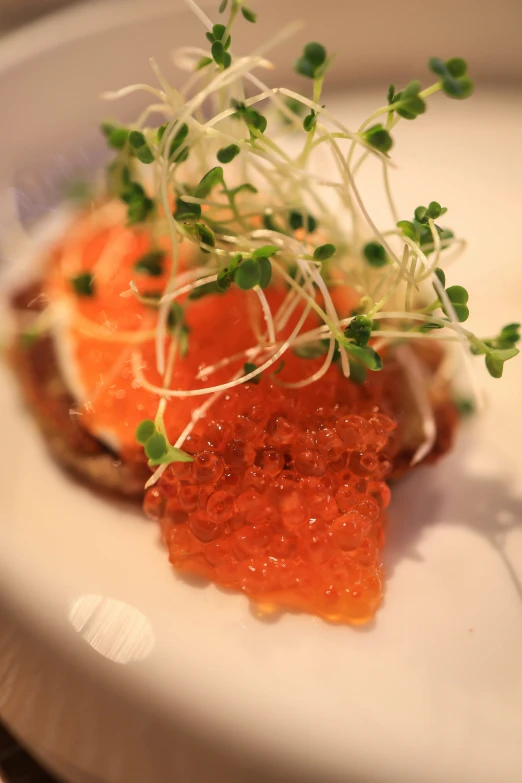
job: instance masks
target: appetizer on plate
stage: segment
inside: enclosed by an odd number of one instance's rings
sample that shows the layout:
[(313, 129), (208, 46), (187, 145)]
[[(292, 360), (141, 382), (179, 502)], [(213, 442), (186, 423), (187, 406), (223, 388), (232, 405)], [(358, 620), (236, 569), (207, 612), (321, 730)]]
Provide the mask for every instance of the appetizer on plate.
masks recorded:
[[(132, 85), (105, 96), (111, 100), (141, 89), (153, 94), (151, 105), (129, 126), (107, 121), (101, 128), (113, 153), (104, 183), (83, 205), (47, 257), (40, 278), (12, 298), (18, 329), (10, 352), (25, 395), (57, 460), (96, 489), (138, 499), (149, 517), (159, 523), (171, 563), (181, 572), (200, 575), (228, 588), (244, 591), (264, 613), (287, 609), (306, 610), (334, 622), (365, 623), (373, 618), (384, 594), (382, 557), (391, 480), (449, 450), (458, 418), (451, 385), (456, 365), (482, 354), (491, 375), (501, 377), (504, 363), (517, 354), (518, 324), (507, 324), (496, 337), (479, 338), (464, 325), (469, 316), (467, 290), (442, 269), (465, 245), (446, 225), (446, 209), (434, 199), (406, 216), (395, 206), (390, 185), (390, 156), (397, 125), (424, 114), (429, 96), (441, 90), (451, 99), (466, 99), (473, 90), (464, 59), (429, 60), (434, 82), (424, 89), (414, 80), (398, 91), (391, 84), (386, 103), (353, 132), (336, 119), (322, 100), (323, 83), (333, 60), (321, 43), (309, 42), (295, 64), (304, 92), (266, 86), (261, 77), (269, 48), (285, 38), (285, 30), (247, 57), (233, 56), (232, 43), (238, 23), (256, 23), (256, 14), (240, 0), (222, 1), (223, 24), (207, 22), (206, 48), (186, 47), (175, 53), (175, 64), (190, 75), (182, 88), (172, 85), (154, 60), (150, 60), (157, 85)], [(389, 205), (390, 224), (378, 229), (357, 185), (357, 174), (368, 158), (376, 158), (382, 171), (374, 187), (383, 188)]]

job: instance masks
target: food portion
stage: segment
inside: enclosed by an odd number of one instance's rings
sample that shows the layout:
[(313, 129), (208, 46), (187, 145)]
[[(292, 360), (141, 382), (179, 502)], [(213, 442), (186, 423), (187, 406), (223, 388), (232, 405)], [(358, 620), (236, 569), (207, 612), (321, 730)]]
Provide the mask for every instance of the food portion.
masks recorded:
[[(463, 241), (441, 223), (447, 210), (435, 201), (416, 208), (412, 219), (401, 219), (390, 190), (389, 164), (395, 126), (424, 114), (429, 96), (440, 90), (451, 98), (465, 98), (473, 91), (464, 60), (429, 60), (436, 81), (425, 89), (415, 80), (398, 93), (391, 85), (387, 102), (353, 133), (330, 114), (322, 99), (323, 82), (332, 61), (322, 44), (308, 43), (294, 67), (305, 85), (304, 95), (285, 88), (266, 88), (257, 73), (268, 66), (268, 44), (249, 57), (232, 57), (231, 42), (236, 23), (255, 23), (255, 14), (239, 0), (220, 3), (226, 24), (208, 24), (207, 49), (182, 49), (175, 56), (177, 66), (190, 72), (184, 88), (174, 87), (151, 59), (158, 86), (134, 85), (106, 96), (113, 99), (143, 88), (154, 95), (152, 105), (129, 127), (108, 121), (101, 128), (113, 153), (104, 187), (93, 193), (46, 258), (42, 278), (12, 299), (18, 334), (10, 353), (27, 399), (56, 458), (94, 488), (141, 500), (147, 517), (159, 523), (171, 563), (182, 573), (196, 574), (251, 596), (261, 612), (303, 610), (335, 622), (361, 623), (371, 621), (383, 597), (382, 553), (393, 480), (422, 463), (433, 462), (451, 447), (457, 419), (451, 384), (455, 366), (472, 353), (484, 356), (489, 373), (500, 378), (505, 362), (517, 354), (518, 324), (508, 324), (495, 338), (480, 338), (463, 326), (469, 315), (467, 290), (447, 282), (441, 266), (463, 248)], [(379, 160), (391, 224), (379, 231), (357, 185), (357, 174), (369, 156)], [(164, 123), (148, 124), (159, 113)]]

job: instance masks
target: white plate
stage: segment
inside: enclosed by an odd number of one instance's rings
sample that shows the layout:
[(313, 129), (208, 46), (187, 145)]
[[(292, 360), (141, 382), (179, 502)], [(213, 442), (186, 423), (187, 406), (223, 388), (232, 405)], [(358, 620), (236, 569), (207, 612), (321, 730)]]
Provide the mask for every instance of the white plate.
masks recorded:
[[(0, 714), (35, 751), (74, 783), (144, 783), (167, 780), (264, 782), (277, 779), (394, 783), (519, 783), (521, 778), (522, 710), (522, 422), (519, 410), (522, 362), (512, 361), (500, 382), (479, 375), (491, 400), (486, 414), (466, 427), (453, 454), (437, 467), (420, 471), (395, 489), (387, 553), (389, 580), (385, 604), (374, 625), (362, 630), (331, 626), (306, 615), (287, 615), (273, 623), (255, 619), (244, 597), (178, 580), (169, 568), (156, 527), (137, 514), (104, 502), (68, 481), (49, 460), (6, 371), (0, 379), (1, 478), (0, 491)], [(415, 205), (436, 198), (449, 207), (448, 222), (471, 241), (466, 257), (451, 273), (451, 283), (465, 282), (471, 293), (472, 325), (485, 334), (521, 316), (520, 224), (522, 159), (517, 142), (522, 119), (520, 93), (479, 91), (470, 103), (435, 99), (426, 116), (397, 130), (396, 159), (402, 167), (395, 178), (397, 200), (407, 217)], [(115, 63), (108, 87), (127, 82), (141, 67), (121, 60), (127, 48), (160, 35), (162, 51), (166, 43), (163, 12), (109, 29), (99, 5), (97, 14), (68, 15), (63, 47), (52, 47), (40, 36), (35, 57), (12, 59), (0, 77), (0, 93), (25, 85), (25, 101), (12, 106), (21, 125), (2, 135), (3, 174), (23, 180), (31, 206), (54, 193), (56, 175), (43, 183), (41, 162), (56, 154), (68, 169), (79, 160), (69, 154), (83, 136), (90, 145), (87, 125), (107, 62)], [(383, 90), (338, 99), (337, 108), (354, 125), (382, 101)], [(57, 113), (53, 124), (45, 114), (38, 134), (38, 115), (46, 103)], [(61, 100), (46, 80), (60, 74)], [(32, 187), (27, 184), (27, 162), (35, 163)], [(72, 84), (91, 98), (78, 100)], [(372, 205), (378, 215), (382, 207), (376, 197)]]

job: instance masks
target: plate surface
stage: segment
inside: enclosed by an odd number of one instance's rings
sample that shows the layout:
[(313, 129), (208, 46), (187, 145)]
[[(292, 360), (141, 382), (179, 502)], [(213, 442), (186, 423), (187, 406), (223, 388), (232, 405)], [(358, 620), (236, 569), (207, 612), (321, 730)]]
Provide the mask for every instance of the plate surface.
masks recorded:
[[(276, 773), (323, 780), (443, 783), (518, 783), (521, 774), (522, 706), (522, 422), (519, 405), (522, 361), (509, 362), (503, 381), (494, 381), (476, 368), (488, 398), (485, 414), (464, 427), (453, 455), (435, 468), (421, 470), (395, 489), (386, 559), (389, 576), (386, 601), (373, 626), (361, 630), (332, 626), (308, 616), (288, 614), (273, 622), (257, 620), (244, 597), (184, 582), (171, 572), (155, 526), (128, 510), (107, 503), (66, 479), (47, 457), (6, 370), (0, 370), (1, 473), (0, 478), (0, 611), (8, 622), (0, 633), (0, 711), (41, 753), (77, 781), (113, 783), (124, 770), (128, 781), (147, 781), (184, 768), (193, 774), (195, 755), (204, 752), (221, 763), (230, 780), (273, 780)], [(393, 179), (398, 203), (406, 218), (416, 205), (436, 198), (449, 208), (448, 223), (470, 242), (465, 257), (448, 275), (451, 284), (464, 282), (470, 293), (473, 327), (480, 333), (494, 332), (499, 324), (520, 320), (522, 305), (522, 269), (519, 258), (522, 158), (515, 143), (522, 121), (520, 93), (478, 91), (472, 101), (461, 103), (435, 98), (426, 116), (398, 128), (395, 160), (401, 166)], [(381, 92), (332, 96), (328, 105), (353, 127), (383, 101)], [(127, 748), (135, 769), (129, 771), (120, 755), (122, 727), (110, 726), (99, 709), (107, 695), (124, 722), (132, 719), (135, 744), (145, 749)], [(169, 761), (172, 733), (191, 733), (190, 760)], [(378, 172), (369, 168), (364, 181), (373, 215), (385, 215), (375, 183)], [(76, 714), (61, 687), (84, 695), (81, 717)], [(55, 701), (49, 705), (48, 676), (55, 684)], [(27, 698), (41, 725), (29, 715)]]

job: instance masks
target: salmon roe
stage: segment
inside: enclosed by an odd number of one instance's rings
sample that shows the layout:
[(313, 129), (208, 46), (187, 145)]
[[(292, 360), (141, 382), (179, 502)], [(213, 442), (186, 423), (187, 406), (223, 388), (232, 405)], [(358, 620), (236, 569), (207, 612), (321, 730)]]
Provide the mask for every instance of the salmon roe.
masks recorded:
[(332, 369), (322, 380), (297, 391), (284, 389), (263, 378), (259, 385), (245, 384), (222, 395), (191, 435), (193, 463), (171, 463), (155, 487), (148, 490), (143, 505), (148, 516), (160, 522), (171, 563), (181, 571), (202, 575), (221, 585), (242, 591), (255, 600), (263, 613), (285, 608), (304, 610), (335, 622), (364, 623), (373, 617), (383, 595), (381, 558), (390, 493), (386, 481), (392, 467), (386, 449), (396, 425), (364, 391)]

